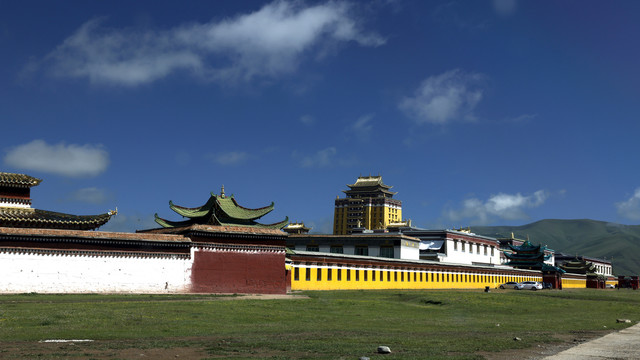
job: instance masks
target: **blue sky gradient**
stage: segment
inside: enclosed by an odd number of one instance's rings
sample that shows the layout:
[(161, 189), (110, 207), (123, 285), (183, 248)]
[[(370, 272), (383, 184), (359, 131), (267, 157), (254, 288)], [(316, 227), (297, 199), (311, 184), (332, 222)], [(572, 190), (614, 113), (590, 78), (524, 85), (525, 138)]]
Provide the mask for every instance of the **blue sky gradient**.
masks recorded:
[(320, 1), (82, 2), (25, 1), (0, 3), (0, 118), (2, 124), (1, 171), (25, 173), (45, 179), (32, 193), (35, 208), (79, 214), (102, 213), (117, 206), (119, 213), (103, 230), (128, 231), (156, 226), (152, 214), (179, 221), (167, 201), (192, 208), (204, 204), (211, 191), (218, 193), (222, 185), (246, 207), (262, 207), (275, 200), (275, 210), (261, 221), (271, 224), (287, 216), (313, 227), (314, 232), (331, 232), (334, 198), (360, 175), (381, 174), (403, 202), (403, 215), (420, 227), (434, 228), (475, 225), (519, 225), (546, 218), (572, 219), (587, 218), (628, 224), (640, 222), (640, 181), (638, 170), (640, 55), (640, 1), (411, 1)]

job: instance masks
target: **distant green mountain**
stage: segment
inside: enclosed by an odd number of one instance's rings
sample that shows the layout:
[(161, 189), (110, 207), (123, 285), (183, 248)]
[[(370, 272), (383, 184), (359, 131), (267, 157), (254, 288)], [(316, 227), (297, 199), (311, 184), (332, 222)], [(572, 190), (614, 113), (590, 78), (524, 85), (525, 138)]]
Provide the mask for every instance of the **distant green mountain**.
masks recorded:
[(482, 235), (494, 237), (510, 237), (513, 231), (516, 238), (524, 239), (528, 236), (531, 242), (546, 245), (557, 252), (567, 253), (607, 259), (612, 261), (614, 275), (640, 275), (640, 225), (624, 225), (587, 219), (579, 220), (556, 220), (550, 219), (535, 222), (530, 224), (519, 226), (479, 226), (471, 228), (472, 232)]

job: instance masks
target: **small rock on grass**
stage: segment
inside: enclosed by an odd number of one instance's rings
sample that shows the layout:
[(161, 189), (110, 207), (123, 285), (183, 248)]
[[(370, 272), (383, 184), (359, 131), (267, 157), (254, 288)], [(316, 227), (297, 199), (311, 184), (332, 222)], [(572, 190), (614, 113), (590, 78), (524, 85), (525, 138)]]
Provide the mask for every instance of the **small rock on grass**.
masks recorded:
[(522, 339), (518, 337), (514, 337), (513, 340), (516, 341), (521, 341)]
[(380, 346), (377, 348), (377, 352), (381, 354), (387, 354), (391, 353), (391, 351), (389, 347), (387, 346)]
[(631, 323), (631, 320), (629, 319), (617, 319), (617, 321), (616, 319), (617, 323)]

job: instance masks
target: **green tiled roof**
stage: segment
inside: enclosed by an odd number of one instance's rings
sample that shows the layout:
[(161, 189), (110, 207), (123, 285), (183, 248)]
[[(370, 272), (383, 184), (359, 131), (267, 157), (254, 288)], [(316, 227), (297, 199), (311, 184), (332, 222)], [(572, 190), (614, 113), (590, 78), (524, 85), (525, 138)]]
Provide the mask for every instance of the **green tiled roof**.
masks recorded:
[(268, 206), (256, 209), (251, 209), (240, 206), (232, 195), (228, 197), (211, 193), (209, 200), (202, 206), (193, 208), (189, 208), (176, 205), (170, 201), (170, 208), (180, 215), (189, 219), (182, 221), (172, 221), (161, 218), (156, 214), (155, 221), (163, 227), (178, 227), (187, 226), (195, 224), (208, 225), (242, 226), (275, 229), (282, 229), (288, 222), (288, 217), (284, 220), (280, 222), (272, 224), (260, 224), (255, 221), (273, 210), (274, 206), (273, 202)]
[(251, 220), (256, 220), (272, 211), (274, 207), (274, 203), (273, 202), (268, 206), (256, 209), (251, 209), (243, 207), (238, 205), (233, 195), (230, 197), (224, 197), (217, 196), (212, 194), (216, 199), (220, 208), (228, 217), (236, 219)]
[(40, 184), (42, 180), (23, 174), (12, 173), (0, 172), (0, 185), (9, 186), (25, 187), (29, 187), (36, 186)]
[(81, 216), (42, 210), (29, 208), (16, 208), (0, 207), (0, 226), (5, 227), (32, 228), (62, 229), (85, 230), (93, 230), (105, 224), (116, 212), (104, 213), (106, 214)]

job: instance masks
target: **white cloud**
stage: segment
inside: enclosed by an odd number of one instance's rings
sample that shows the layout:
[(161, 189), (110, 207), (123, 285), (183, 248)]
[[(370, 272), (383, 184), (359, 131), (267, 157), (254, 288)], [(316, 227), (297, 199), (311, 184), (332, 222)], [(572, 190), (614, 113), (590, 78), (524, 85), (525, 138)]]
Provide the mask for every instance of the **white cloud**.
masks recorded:
[(320, 150), (314, 154), (309, 156), (303, 156), (299, 164), (303, 167), (326, 167), (331, 165), (334, 161), (335, 156), (337, 153), (337, 149), (334, 147), (328, 147), (328, 148)]
[(634, 194), (630, 198), (625, 201), (621, 202), (615, 204), (617, 211), (619, 215), (630, 220), (636, 221), (640, 220), (640, 188), (637, 188)]
[(525, 196), (519, 193), (515, 194), (510, 194), (500, 193), (496, 195), (492, 195), (486, 202), (476, 198), (465, 199), (460, 210), (449, 210), (445, 212), (445, 216), (448, 220), (455, 221), (459, 221), (465, 219), (475, 224), (486, 224), (495, 219), (512, 220), (525, 219), (529, 217), (524, 210), (537, 207), (544, 203), (548, 197), (548, 193), (542, 189), (528, 196)]
[(227, 152), (207, 155), (215, 163), (222, 165), (236, 165), (246, 161), (249, 157), (249, 154), (247, 152), (239, 151), (231, 151)]
[(105, 19), (94, 19), (83, 25), (45, 58), (44, 63), (57, 77), (88, 78), (92, 83), (134, 86), (149, 83), (179, 71), (185, 71), (206, 81), (249, 80), (257, 76), (274, 77), (295, 71), (305, 55), (322, 52), (324, 48), (337, 43), (355, 42), (362, 46), (380, 46), (386, 41), (375, 34), (363, 32), (351, 6), (343, 2), (333, 1), (312, 6), (304, 2), (277, 0), (254, 12), (207, 23), (186, 24), (167, 30), (106, 29), (102, 25)]
[(398, 106), (407, 116), (419, 124), (425, 123), (442, 124), (457, 120), (474, 120), (473, 111), (483, 96), (482, 82), (485, 77), (483, 75), (474, 73), (468, 74), (456, 69), (436, 76), (432, 76), (423, 81), (412, 97), (404, 97)]
[(90, 188), (85, 188), (75, 191), (69, 195), (68, 200), (88, 203), (95, 204), (103, 204), (110, 200), (111, 198), (104, 189), (100, 189), (95, 187), (88, 187)]
[(494, 9), (498, 15), (505, 16), (509, 16), (513, 14), (516, 10), (517, 5), (516, 0), (493, 0), (493, 5)]
[(45, 172), (71, 177), (75, 177), (96, 176), (105, 171), (109, 163), (109, 153), (100, 145), (93, 145), (89, 144), (81, 145), (60, 143), (56, 145), (50, 145), (42, 140), (35, 140), (26, 144), (20, 145), (9, 150), (4, 159), (5, 164), (21, 169)]

